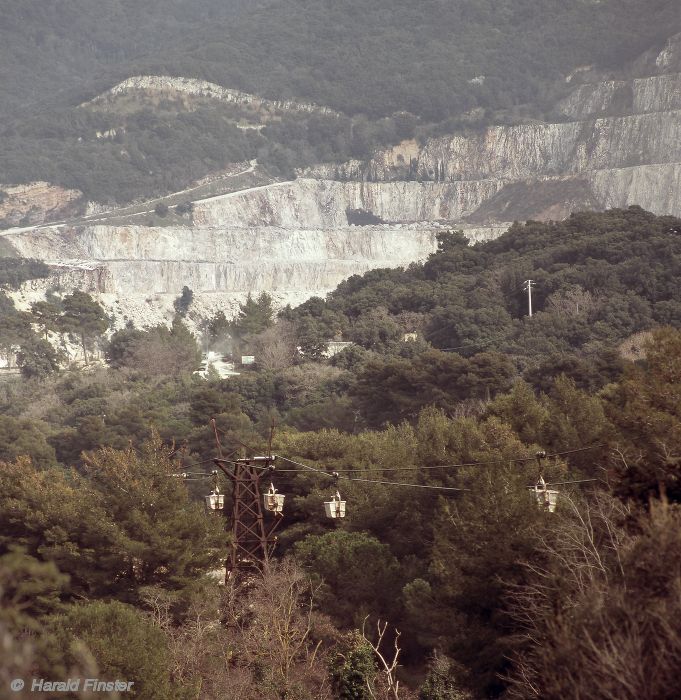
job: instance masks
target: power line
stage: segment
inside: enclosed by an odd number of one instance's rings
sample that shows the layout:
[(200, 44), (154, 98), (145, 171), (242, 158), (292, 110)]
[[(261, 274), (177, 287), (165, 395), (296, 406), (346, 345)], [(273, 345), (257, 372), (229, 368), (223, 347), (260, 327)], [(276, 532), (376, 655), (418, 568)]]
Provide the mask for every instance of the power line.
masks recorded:
[[(533, 461), (538, 457), (534, 456), (528, 457), (472, 462), (455, 464), (408, 467), (376, 467), (381, 471), (416, 471), (437, 469), (462, 468), (484, 466), (495, 464), (501, 464), (520, 463), (529, 461)], [(548, 454), (544, 458), (548, 459), (595, 449), (606, 446), (604, 443)], [(334, 474), (311, 467), (282, 456), (277, 455), (278, 458), (309, 470), (330, 476)], [(334, 473), (342, 474), (349, 473), (367, 473), (368, 469), (364, 468), (362, 469), (335, 469)], [(282, 472), (299, 473), (304, 470), (298, 470), (278, 469), (277, 472)]]
[(603, 443), (595, 445), (573, 449), (556, 453), (546, 455), (546, 459), (547, 458), (558, 456), (563, 456), (569, 454), (595, 449), (602, 447), (607, 447), (607, 444)]
[[(201, 466), (202, 465), (210, 463), (214, 463), (215, 457), (211, 457), (203, 460), (182, 465), (184, 469), (184, 467), (192, 468)], [(230, 462), (229, 457), (235, 454), (238, 450), (234, 450), (227, 455), (227, 458), (224, 458), (224, 461)], [(174, 454), (179, 454), (181, 450), (177, 450)], [(180, 464), (182, 464), (182, 460), (180, 458)]]
[(417, 484), (413, 483), (397, 482), (367, 479), (354, 477), (348, 477), (339, 475), (339, 478), (348, 481), (370, 483), (384, 485), (401, 486), (446, 491), (470, 491), (472, 489), (455, 487), (449, 487), (430, 485)]
[(276, 457), (292, 464), (302, 467), (302, 470), (276, 470), (279, 471), (286, 471), (299, 473), (303, 470), (307, 470), (321, 474), (326, 476), (333, 477), (333, 474), (310, 466), (280, 455), (273, 455)]
[[(307, 471), (327, 477), (347, 481), (392, 486), (400, 486), (442, 491), (455, 491), (459, 492), (472, 490), (467, 488), (451, 487), (372, 479), (346, 475), (357, 473), (367, 473), (369, 469), (342, 469), (328, 472), (280, 455), (272, 456), (299, 467), (301, 469), (286, 469), (276, 470), (280, 473), (301, 473)], [(381, 471), (416, 471), (436, 469), (445, 469), (486, 466), (496, 464), (522, 463), (538, 459), (536, 456), (508, 459), (501, 459), (457, 464), (410, 467), (377, 468)], [(604, 447), (606, 444), (597, 444), (549, 454), (542, 458), (558, 457)], [(210, 478), (212, 474), (184, 472), (175, 476), (183, 476), (185, 481), (203, 481)], [(598, 479), (585, 479), (560, 482), (554, 482), (546, 485), (560, 485), (598, 481)], [(236, 465), (236, 460), (222, 459), (221, 461)], [(199, 464), (214, 460), (205, 460)]]
[(403, 486), (436, 490), (457, 491), (468, 491), (468, 489), (453, 487), (448, 487), (425, 485), (401, 482), (393, 482), (389, 481), (368, 479), (356, 477), (343, 476), (337, 472), (329, 473), (324, 471), (279, 455), (275, 455), (276, 457), (297, 465), (303, 468), (303, 470), (295, 470), (299, 472), (305, 470), (311, 471), (333, 479), (339, 479), (348, 481), (379, 484), (384, 485)]
[(571, 484), (591, 482), (600, 481), (600, 479), (594, 478), (589, 478), (591, 479), (586, 479), (574, 480), (558, 482), (547, 482), (545, 486), (551, 486)]
[[(330, 478), (356, 482), (396, 486), (402, 486), (444, 491), (468, 491), (472, 489), (418, 484), (345, 476), (344, 474), (350, 472), (355, 474), (358, 470), (335, 471), (330, 473), (276, 454), (277, 457), (303, 468), (299, 470), (279, 470), (290, 472), (310, 471)], [(482, 466), (488, 464), (533, 461), (537, 456), (510, 460), (494, 460), (487, 462), (453, 465), (441, 465), (437, 467), (424, 467), (402, 468), (406, 470), (419, 470), (423, 468), (446, 468), (470, 466)], [(552, 454), (545, 457), (554, 457), (594, 449), (603, 445), (595, 445)], [(579, 481), (563, 482), (566, 483), (580, 483)]]

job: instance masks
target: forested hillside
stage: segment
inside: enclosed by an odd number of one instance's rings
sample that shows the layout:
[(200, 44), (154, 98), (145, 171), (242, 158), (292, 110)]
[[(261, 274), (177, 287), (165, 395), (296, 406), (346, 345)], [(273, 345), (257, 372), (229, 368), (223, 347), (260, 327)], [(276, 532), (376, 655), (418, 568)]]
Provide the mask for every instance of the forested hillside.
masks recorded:
[[(374, 148), (412, 136), (418, 125), (443, 132), (524, 118), (541, 118), (565, 87), (564, 77), (579, 65), (596, 64), (606, 69), (622, 67), (642, 51), (657, 46), (681, 27), (678, 5), (672, 0), (607, 0), (603, 2), (570, 2), (515, 0), (410, 3), (378, 0), (369, 3), (316, 0), (238, 2), (150, 0), (140, 3), (110, 2), (88, 3), (72, 0), (49, 4), (13, 0), (5, 5), (0, 33), (1, 85), (3, 92), (0, 162), (0, 183), (47, 180), (83, 191), (92, 200), (120, 202), (181, 188), (198, 177), (236, 161), (257, 158), (277, 174), (292, 176), (294, 169), (317, 162), (369, 157)], [(298, 99), (330, 106), (347, 117), (323, 119), (299, 115), (248, 133), (236, 128), (239, 115), (202, 104), (190, 113), (171, 104), (135, 109), (132, 114), (96, 113), (76, 106), (133, 75), (171, 75), (203, 78), (224, 86), (279, 99)], [(112, 129), (118, 134), (114, 141), (94, 136)]]
[[(275, 315), (267, 295), (246, 302), (233, 322), (218, 314), (204, 327), (202, 346), (257, 358), (236, 377), (198, 376), (199, 345), (183, 323), (193, 312), (189, 289), (178, 300), (173, 328), (125, 329), (103, 338), (109, 320), (88, 294), (54, 295), (22, 313), (4, 296), (0, 316), (24, 377), (0, 383), (0, 635), (5, 653), (0, 683), (31, 674), (54, 677), (76, 670), (135, 681), (139, 698), (388, 699), (451, 700), (455, 698), (673, 698), (681, 650), (679, 645), (681, 386), (681, 316), (676, 282), (681, 271), (681, 221), (634, 209), (580, 214), (560, 223), (516, 225), (498, 241), (469, 247), (454, 232), (442, 236), (438, 253), (406, 270), (376, 271), (349, 280), (328, 297)], [(261, 452), (271, 439), (277, 467), (268, 477), (287, 498), (274, 568), (244, 588), (217, 589), (206, 575), (228, 554), (222, 519), (201, 514), (199, 502), (214, 484), (210, 472), (216, 448), (212, 419), (225, 451)], [(45, 340), (81, 345), (87, 363), (102, 348), (109, 366), (62, 370), (55, 350), (43, 363)], [(396, 640), (403, 668), (390, 677), (373, 647), (378, 619), (390, 622), (379, 652), (392, 660)], [(555, 514), (538, 507), (531, 487), (541, 475), (560, 492)], [(322, 503), (338, 488), (347, 502), (347, 517), (336, 527), (324, 517)], [(7, 289), (46, 271), (29, 262), (23, 270), (2, 280)], [(521, 282), (536, 279), (535, 314), (529, 318)], [(323, 351), (333, 336), (355, 343), (329, 359)]]
[[(102, 86), (102, 79), (114, 82), (130, 75), (158, 73), (202, 77), (227, 86), (270, 97), (307, 99), (325, 104), (350, 114), (361, 112), (374, 116), (405, 110), (437, 121), (475, 106), (497, 109), (516, 104), (542, 102), (552, 81), (578, 65), (595, 62), (617, 67), (671, 34), (680, 20), (676, 4), (668, 0), (607, 0), (603, 2), (570, 2), (514, 0), (412, 3), (381, 0), (370, 2), (315, 0), (271, 0), (257, 2), (202, 0), (189, 4), (175, 0), (145, 0), (139, 3), (65, 1), (47, 6), (40, 2), (11, 0), (3, 7), (2, 44), (4, 117), (77, 89), (79, 102), (94, 94), (90, 85)], [(478, 87), (468, 81), (484, 74), (486, 83)]]

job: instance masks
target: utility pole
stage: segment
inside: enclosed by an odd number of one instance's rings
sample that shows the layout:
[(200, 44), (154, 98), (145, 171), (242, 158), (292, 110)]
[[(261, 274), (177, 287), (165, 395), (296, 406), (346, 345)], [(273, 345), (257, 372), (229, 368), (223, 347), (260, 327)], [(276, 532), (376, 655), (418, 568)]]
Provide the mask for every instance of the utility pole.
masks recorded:
[(239, 459), (232, 461), (220, 458), (214, 459), (215, 463), (231, 481), (233, 485), (231, 522), (228, 528), (232, 535), (231, 548), (226, 564), (227, 580), (238, 574), (250, 570), (262, 570), (267, 564), (276, 543), (276, 538), (272, 535), (282, 520), (281, 512), (275, 512), (275, 518), (270, 526), (266, 527), (263, 514), (263, 503), (259, 485), (262, 475), (271, 473), (274, 469), (273, 463), (276, 457), (270, 455)]
[(532, 317), (533, 313), (532, 308), (532, 285), (536, 284), (533, 280), (529, 279), (524, 282), (524, 289), (526, 289), (528, 293), (528, 305), (529, 317)]

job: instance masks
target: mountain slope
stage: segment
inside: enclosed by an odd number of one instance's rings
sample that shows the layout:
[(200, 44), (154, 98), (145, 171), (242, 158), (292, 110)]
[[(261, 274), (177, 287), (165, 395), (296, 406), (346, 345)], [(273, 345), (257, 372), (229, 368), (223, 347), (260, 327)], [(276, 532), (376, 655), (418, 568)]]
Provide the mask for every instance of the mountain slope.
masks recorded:
[[(259, 2), (204, 0), (145, 0), (141, 2), (64, 0), (47, 6), (34, 0), (6, 0), (0, 32), (0, 87), (4, 93), (0, 112), (0, 184), (46, 181), (85, 192), (87, 198), (120, 203), (184, 188), (194, 180), (234, 162), (255, 158), (278, 174), (291, 175), (295, 169), (321, 161), (368, 157), (374, 149), (411, 136), (418, 125), (439, 124), (439, 133), (450, 133), (464, 125), (481, 126), (543, 116), (566, 89), (559, 79), (584, 64), (618, 67), (651, 45), (659, 50), (671, 32), (681, 27), (681, 12), (676, 0), (604, 0), (600, 2), (544, 0), (431, 0), (416, 4), (407, 0), (343, 0), (266, 0)], [(244, 91), (273, 99), (313, 102), (353, 117), (320, 118), (298, 115), (250, 132), (238, 128), (234, 115), (204, 104), (188, 115), (168, 101), (155, 106), (137, 105), (122, 132), (116, 113), (90, 111), (77, 107), (122, 81), (138, 75), (202, 78), (228, 89)], [(95, 138), (116, 128), (119, 142)]]
[[(0, 32), (4, 92), (8, 97), (4, 110), (31, 101), (39, 90), (46, 95), (126, 73), (166, 73), (211, 79), (226, 86), (277, 98), (306, 98), (349, 112), (383, 114), (402, 109), (436, 120), (477, 105), (495, 108), (541, 99), (546, 84), (573, 67), (586, 63), (620, 64), (670, 33), (680, 20), (678, 4), (670, 0), (616, 0), (559, 2), (555, 0), (427, 0), (416, 5), (408, 0), (343, 0), (270, 0), (266, 2), (199, 0), (188, 4), (179, 0), (145, 0), (141, 2), (64, 0), (47, 5), (37, 0), (6, 0)], [(480, 75), (487, 76), (484, 85), (467, 82)]]

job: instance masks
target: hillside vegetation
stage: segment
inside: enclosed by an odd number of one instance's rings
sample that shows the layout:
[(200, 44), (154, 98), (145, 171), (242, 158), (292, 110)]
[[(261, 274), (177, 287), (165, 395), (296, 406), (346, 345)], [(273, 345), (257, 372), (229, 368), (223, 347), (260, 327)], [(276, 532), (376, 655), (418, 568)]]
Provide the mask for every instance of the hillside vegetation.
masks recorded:
[[(95, 662), (100, 676), (135, 679), (138, 697), (328, 700), (450, 700), (462, 698), (673, 698), (681, 653), (680, 569), (681, 479), (681, 310), (676, 289), (681, 263), (681, 221), (633, 209), (575, 215), (561, 223), (516, 225), (498, 241), (470, 247), (455, 233), (442, 236), (438, 253), (406, 270), (380, 270), (350, 279), (329, 296), (274, 315), (268, 296), (247, 300), (234, 322), (219, 314), (206, 325), (202, 344), (228, 352), (254, 354), (257, 362), (229, 379), (192, 374), (199, 364), (198, 345), (182, 321), (193, 313), (191, 289), (183, 291), (172, 328), (123, 329), (105, 341), (106, 315), (87, 294), (51, 295), (26, 314), (2, 297), (0, 320), (25, 377), (0, 383), (0, 623), (8, 680), (32, 673), (48, 677)], [(210, 471), (216, 451), (212, 417), (225, 450), (266, 451), (273, 423), (277, 470), (267, 476), (287, 496), (275, 567), (240, 589), (238, 581), (220, 591), (206, 575), (228, 552), (220, 518), (201, 515), (198, 502), (213, 485)], [(110, 366), (66, 371), (38, 333), (81, 343), (84, 359), (104, 348)], [(381, 652), (390, 655), (397, 627), (404, 673), (397, 691), (372, 648), (378, 618), (391, 622)], [(541, 475), (561, 492), (555, 514), (542, 510), (527, 490)], [(322, 503), (338, 488), (347, 502), (347, 518), (335, 528), (323, 517)], [(537, 279), (534, 317), (526, 316), (521, 280)], [(329, 360), (323, 352), (332, 333), (356, 343)], [(46, 271), (29, 262), (20, 274), (3, 278), (7, 289)]]
[[(0, 38), (3, 94), (0, 161), (0, 183), (46, 180), (84, 191), (90, 199), (121, 202), (183, 188), (194, 179), (232, 162), (256, 158), (276, 174), (292, 175), (294, 168), (317, 162), (369, 156), (373, 148), (411, 136), (416, 126), (437, 123), (439, 132), (526, 117), (540, 117), (555, 99), (561, 78), (581, 64), (619, 67), (681, 28), (677, 3), (672, 0), (613, 0), (563, 3), (550, 0), (424, 2), (300, 0), (226, 3), (204, 0), (189, 4), (172, 0), (147, 0), (141, 3), (86, 3), (68, 0), (45, 7), (43, 3), (11, 0), (4, 9)], [(130, 75), (172, 75), (204, 78), (225, 86), (273, 98), (305, 100), (333, 107), (347, 118), (298, 116), (268, 125), (262, 132), (238, 130), (235, 112), (204, 105), (189, 114), (169, 103), (152, 110), (145, 105), (123, 119), (115, 113), (96, 113), (75, 107)], [(95, 133), (118, 129), (115, 140), (97, 139)]]

